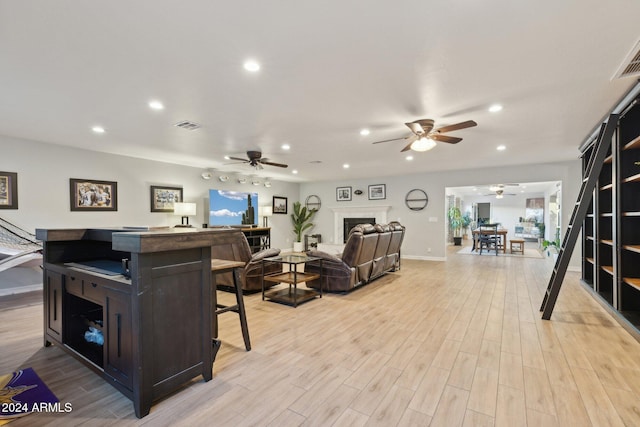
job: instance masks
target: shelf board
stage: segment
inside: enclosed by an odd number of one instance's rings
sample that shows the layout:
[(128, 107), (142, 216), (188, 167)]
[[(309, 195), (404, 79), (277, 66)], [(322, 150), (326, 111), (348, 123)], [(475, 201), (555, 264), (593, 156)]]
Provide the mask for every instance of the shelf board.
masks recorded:
[[(267, 276), (264, 277), (264, 280), (268, 282), (281, 283), (287, 283), (291, 284), (295, 283), (294, 276), (294, 272), (284, 272), (284, 273)], [(297, 284), (304, 282), (316, 279), (320, 277), (320, 274), (315, 274), (299, 272), (296, 274)]]
[(594, 236), (586, 236), (586, 239), (589, 240), (593, 241), (594, 240)]
[(589, 257), (586, 257), (585, 260), (590, 263), (593, 264), (594, 264), (594, 259)]
[(601, 187), (600, 188), (601, 191), (609, 190), (613, 188), (613, 184), (611, 183), (606, 185), (605, 185)]
[(602, 270), (608, 273), (608, 274), (613, 275), (613, 267), (611, 266), (601, 266)]
[(640, 245), (623, 245), (623, 249), (634, 252), (639, 253), (640, 253)]
[(613, 246), (613, 241), (608, 239), (601, 239), (600, 242), (601, 243), (606, 245)]
[(585, 216), (588, 218), (592, 218), (594, 217), (593, 213), (590, 213)]
[(621, 216), (626, 217), (635, 217), (640, 216), (640, 212), (623, 212), (621, 215)]
[(623, 280), (624, 282), (633, 287), (639, 290), (640, 290), (640, 278), (632, 278), (624, 277)]
[(604, 163), (607, 164), (611, 164), (613, 160), (613, 159), (612, 155), (609, 155), (609, 156), (605, 158)]
[(604, 213), (600, 214), (600, 217), (611, 217), (614, 215), (611, 213)]
[(628, 143), (624, 146), (623, 150), (638, 149), (640, 148), (640, 135), (633, 140)]
[(622, 179), (622, 182), (625, 183), (640, 182), (640, 174), (638, 174), (625, 178)]

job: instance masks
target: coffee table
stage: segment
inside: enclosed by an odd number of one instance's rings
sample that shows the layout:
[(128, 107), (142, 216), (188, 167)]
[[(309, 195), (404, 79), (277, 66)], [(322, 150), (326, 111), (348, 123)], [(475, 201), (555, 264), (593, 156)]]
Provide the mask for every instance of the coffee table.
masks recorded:
[[(304, 255), (305, 254), (286, 254), (262, 259), (262, 299), (289, 305), (296, 307), (301, 303), (306, 302), (317, 297), (322, 298), (322, 258)], [(288, 271), (284, 272), (267, 275), (264, 274), (264, 268), (265, 264), (270, 262), (288, 265)], [(320, 273), (305, 273), (298, 270), (298, 266), (303, 264), (317, 262), (320, 268)], [(297, 287), (299, 283), (320, 278), (320, 289), (318, 293), (316, 290), (306, 288), (302, 289)], [(288, 284), (288, 288), (265, 292), (264, 281), (274, 283), (284, 283)]]

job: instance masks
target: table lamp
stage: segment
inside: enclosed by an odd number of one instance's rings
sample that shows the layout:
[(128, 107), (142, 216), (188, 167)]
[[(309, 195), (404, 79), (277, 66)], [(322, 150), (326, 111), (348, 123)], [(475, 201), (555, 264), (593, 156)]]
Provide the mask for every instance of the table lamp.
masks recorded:
[(178, 202), (174, 204), (174, 215), (181, 216), (181, 224), (175, 227), (190, 227), (188, 216), (196, 216), (196, 203), (182, 203)]
[(263, 208), (262, 206), (263, 225), (264, 227), (268, 227), (268, 219), (273, 213), (272, 206), (264, 206)]

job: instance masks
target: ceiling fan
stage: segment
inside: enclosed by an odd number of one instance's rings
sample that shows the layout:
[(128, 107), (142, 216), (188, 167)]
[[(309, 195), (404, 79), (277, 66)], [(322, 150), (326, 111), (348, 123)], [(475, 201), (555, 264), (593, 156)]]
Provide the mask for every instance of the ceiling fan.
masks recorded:
[(409, 143), (400, 151), (403, 152), (410, 150), (419, 151), (426, 151), (435, 147), (435, 141), (443, 142), (453, 144), (460, 142), (463, 138), (448, 136), (443, 134), (449, 132), (477, 126), (476, 122), (471, 120), (441, 127), (434, 130), (434, 120), (430, 119), (422, 119), (404, 124), (411, 130), (412, 134), (408, 136), (380, 141), (373, 142), (373, 144), (388, 142), (405, 139)]
[(489, 188), (490, 191), (495, 191), (502, 190), (505, 188), (503, 187), (512, 186), (519, 186), (519, 184), (517, 183), (507, 183), (505, 184), (498, 184), (490, 185)]
[(485, 194), (485, 196), (493, 196), (495, 193), (496, 198), (499, 199), (503, 198), (504, 195), (511, 196), (516, 196), (516, 194), (514, 193), (504, 193), (504, 190), (502, 189), (498, 189), (496, 190), (491, 190), (495, 192), (493, 193)]
[(247, 159), (229, 156), (229, 159), (238, 161), (243, 163), (247, 163), (257, 169), (263, 169), (262, 165), (266, 165), (284, 168), (286, 168), (289, 166), (285, 164), (273, 162), (266, 158), (262, 158), (262, 152), (258, 151), (247, 151)]

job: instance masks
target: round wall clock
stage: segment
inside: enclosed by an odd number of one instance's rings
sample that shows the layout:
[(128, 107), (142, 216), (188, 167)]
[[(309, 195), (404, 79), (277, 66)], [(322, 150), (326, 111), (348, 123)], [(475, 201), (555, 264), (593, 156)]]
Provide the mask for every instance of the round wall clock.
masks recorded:
[(306, 198), (305, 203), (305, 207), (309, 210), (314, 209), (319, 210), (321, 206), (321, 202), (320, 198), (316, 195), (311, 195)]
[(413, 189), (409, 191), (405, 197), (405, 203), (408, 208), (415, 211), (419, 211), (424, 209), (428, 203), (428, 197), (425, 191), (420, 189)]

